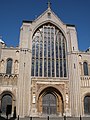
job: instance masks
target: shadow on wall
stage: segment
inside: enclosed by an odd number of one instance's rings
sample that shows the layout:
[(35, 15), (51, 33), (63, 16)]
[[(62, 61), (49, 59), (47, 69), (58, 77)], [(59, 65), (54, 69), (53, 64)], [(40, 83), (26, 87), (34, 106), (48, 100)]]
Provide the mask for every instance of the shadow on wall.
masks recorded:
[(9, 119), (3, 118), (5, 117), (0, 116), (0, 120), (15, 120), (17, 118), (13, 118), (13, 117)]
[(1, 113), (2, 115), (2, 111), (0, 109), (0, 120), (15, 120), (16, 118), (16, 107), (14, 107), (14, 112), (13, 117), (9, 118), (8, 117), (9, 113), (9, 109), (6, 110), (6, 118), (2, 117)]

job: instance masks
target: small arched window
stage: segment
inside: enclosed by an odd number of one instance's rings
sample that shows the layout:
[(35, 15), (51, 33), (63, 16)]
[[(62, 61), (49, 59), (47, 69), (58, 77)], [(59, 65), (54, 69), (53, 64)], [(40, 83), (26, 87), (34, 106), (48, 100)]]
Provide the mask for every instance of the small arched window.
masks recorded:
[(6, 70), (6, 74), (11, 74), (12, 68), (12, 59), (10, 58), (8, 59), (7, 60), (7, 65)]
[(87, 62), (85, 62), (83, 63), (84, 75), (88, 75), (88, 66)]

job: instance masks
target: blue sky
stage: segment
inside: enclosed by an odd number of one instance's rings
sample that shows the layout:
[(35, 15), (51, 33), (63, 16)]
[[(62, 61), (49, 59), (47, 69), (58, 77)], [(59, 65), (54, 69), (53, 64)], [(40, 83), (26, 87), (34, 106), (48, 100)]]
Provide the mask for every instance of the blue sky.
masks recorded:
[[(38, 16), (44, 12), (47, 8), (47, 4), (48, 0), (0, 0), (0, 36), (2, 36), (2, 38), (7, 45), (8, 46), (18, 46), (19, 43), (20, 29), (23, 20), (33, 20)], [(77, 30), (78, 38), (79, 49), (83, 51), (90, 47), (90, 0), (50, 0), (52, 4), (51, 3), (51, 7), (52, 9), (55, 13), (64, 23), (69, 24), (73, 24), (75, 25)]]

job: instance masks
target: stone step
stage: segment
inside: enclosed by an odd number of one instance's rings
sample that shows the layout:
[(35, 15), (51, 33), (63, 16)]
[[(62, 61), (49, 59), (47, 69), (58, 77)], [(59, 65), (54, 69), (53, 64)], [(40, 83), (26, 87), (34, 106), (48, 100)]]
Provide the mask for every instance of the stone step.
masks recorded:
[[(19, 120), (86, 120), (90, 120), (90, 117), (81, 117), (82, 118), (80, 119), (80, 117), (70, 117), (66, 117), (66, 119), (63, 118), (65, 117), (49, 117), (50, 118), (48, 119), (48, 117), (31, 117), (33, 118), (31, 119), (29, 117), (27, 118), (20, 118)], [(16, 120), (17, 120), (17, 119), (16, 118)]]
[(82, 120), (90, 120), (90, 117), (82, 117)]
[(49, 117), (50, 118), (48, 119), (48, 117), (44, 117), (45, 118), (32, 118), (32, 120), (59, 120), (64, 120), (63, 117)]

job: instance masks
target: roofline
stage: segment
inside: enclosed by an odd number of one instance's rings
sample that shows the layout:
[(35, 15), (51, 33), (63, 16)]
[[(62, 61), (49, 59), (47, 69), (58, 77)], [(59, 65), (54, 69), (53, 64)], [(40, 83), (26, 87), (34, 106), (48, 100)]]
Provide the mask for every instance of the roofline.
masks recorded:
[(21, 22), (26, 23), (32, 23), (34, 21), (32, 20), (24, 20)]
[(65, 24), (70, 27), (75, 27), (75, 25), (69, 24)]

